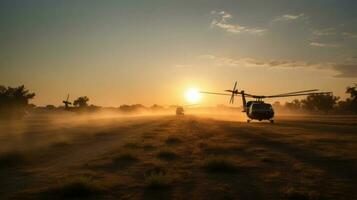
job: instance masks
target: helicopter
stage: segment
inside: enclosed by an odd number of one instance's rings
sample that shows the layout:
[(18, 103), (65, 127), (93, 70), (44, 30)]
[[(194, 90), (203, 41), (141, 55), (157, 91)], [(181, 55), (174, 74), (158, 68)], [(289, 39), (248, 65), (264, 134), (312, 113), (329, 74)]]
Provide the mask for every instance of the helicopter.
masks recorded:
[[(248, 124), (252, 120), (256, 120), (260, 121), (264, 120), (268, 120), (272, 123), (274, 123), (274, 116), (275, 112), (271, 104), (264, 102), (263, 99), (270, 98), (290, 97), (295, 96), (319, 95), (331, 94), (333, 92), (318, 92), (317, 93), (318, 89), (303, 90), (299, 91), (285, 93), (274, 95), (264, 96), (266, 95), (255, 95), (247, 93), (246, 94), (244, 90), (238, 91), (237, 86), (237, 81), (236, 81), (232, 90), (225, 90), (225, 92), (230, 92), (228, 93), (208, 92), (204, 91), (200, 91), (200, 93), (218, 95), (226, 95), (231, 97), (229, 102), (232, 104), (234, 103), (234, 97), (240, 95), (242, 96), (243, 110), (242, 112), (245, 112), (248, 118), (247, 120)], [(252, 98), (256, 100), (246, 102), (246, 98)]]
[(184, 110), (182, 106), (178, 106), (176, 109), (176, 115), (179, 116), (184, 115)]
[(181, 116), (185, 115), (185, 111), (184, 108), (187, 108), (198, 105), (199, 104), (188, 104), (190, 105), (179, 106), (175, 106), (176, 108), (176, 112), (175, 112), (177, 116)]

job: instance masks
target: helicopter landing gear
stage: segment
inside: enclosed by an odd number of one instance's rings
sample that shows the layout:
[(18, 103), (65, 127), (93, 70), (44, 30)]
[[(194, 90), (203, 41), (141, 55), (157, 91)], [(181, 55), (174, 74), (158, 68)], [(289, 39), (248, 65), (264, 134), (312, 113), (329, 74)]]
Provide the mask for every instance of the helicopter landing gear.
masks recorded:
[(247, 123), (250, 123), (251, 120), (249, 119), (247, 119)]
[(270, 121), (269, 119), (270, 123), (272, 123), (273, 125), (274, 121), (272, 118)]

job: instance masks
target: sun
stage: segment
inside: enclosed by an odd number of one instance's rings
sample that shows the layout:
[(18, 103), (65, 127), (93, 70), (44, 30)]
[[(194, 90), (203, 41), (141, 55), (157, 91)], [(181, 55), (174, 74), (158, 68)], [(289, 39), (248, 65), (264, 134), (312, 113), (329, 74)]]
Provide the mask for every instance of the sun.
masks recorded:
[(190, 103), (196, 103), (200, 102), (201, 98), (201, 95), (198, 90), (194, 88), (191, 88), (187, 90), (185, 94), (186, 100)]

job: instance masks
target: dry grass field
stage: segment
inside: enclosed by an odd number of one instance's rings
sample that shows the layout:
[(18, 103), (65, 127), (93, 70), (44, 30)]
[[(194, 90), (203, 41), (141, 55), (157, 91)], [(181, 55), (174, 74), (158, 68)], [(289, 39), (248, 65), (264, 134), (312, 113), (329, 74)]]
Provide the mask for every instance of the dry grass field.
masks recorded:
[(357, 118), (349, 116), (295, 116), (277, 117), (275, 125), (265, 122), (246, 123), (234, 120), (234, 115), (221, 119), (190, 115), (180, 117), (168, 116), (152, 116), (105, 118), (84, 118), (80, 120), (72, 120), (73, 116), (58, 119), (41, 116), (34, 116), (18, 122), (0, 122), (0, 199), (186, 199), (342, 199), (357, 199)]

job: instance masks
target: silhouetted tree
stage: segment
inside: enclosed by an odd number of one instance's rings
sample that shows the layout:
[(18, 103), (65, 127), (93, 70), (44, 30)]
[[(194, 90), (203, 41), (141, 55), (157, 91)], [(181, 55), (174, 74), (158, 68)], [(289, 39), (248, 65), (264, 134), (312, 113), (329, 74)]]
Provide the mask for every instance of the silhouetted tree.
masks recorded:
[(346, 93), (350, 95), (350, 98), (346, 99), (346, 103), (349, 110), (350, 109), (352, 112), (357, 113), (357, 85), (356, 83), (354, 87), (347, 87), (346, 89)]
[(287, 102), (285, 103), (285, 107), (290, 110), (297, 110), (301, 109), (301, 102), (297, 99), (295, 99), (291, 102)]
[(331, 94), (314, 94), (307, 96), (307, 98), (301, 101), (301, 107), (309, 111), (322, 111), (326, 113), (333, 109), (334, 105), (336, 105), (337, 101), (338, 101), (339, 97), (334, 96)]
[(83, 97), (78, 97), (75, 101), (74, 99), (73, 105), (81, 108), (89, 106), (88, 105), (89, 98), (86, 96), (81, 96)]
[(119, 108), (120, 111), (125, 112), (135, 112), (142, 111), (146, 109), (146, 107), (141, 104), (127, 105), (123, 104), (125, 105), (121, 105)]
[(10, 87), (0, 86), (0, 117), (11, 118), (15, 117), (16, 118), (20, 118), (24, 115), (30, 99), (34, 98), (35, 94), (36, 93), (30, 93), (28, 89), (27, 91), (24, 86), (24, 85), (14, 88)]
[(155, 111), (160, 110), (164, 109), (163, 108), (162, 106), (155, 104), (153, 104), (150, 108), (150, 109)]

